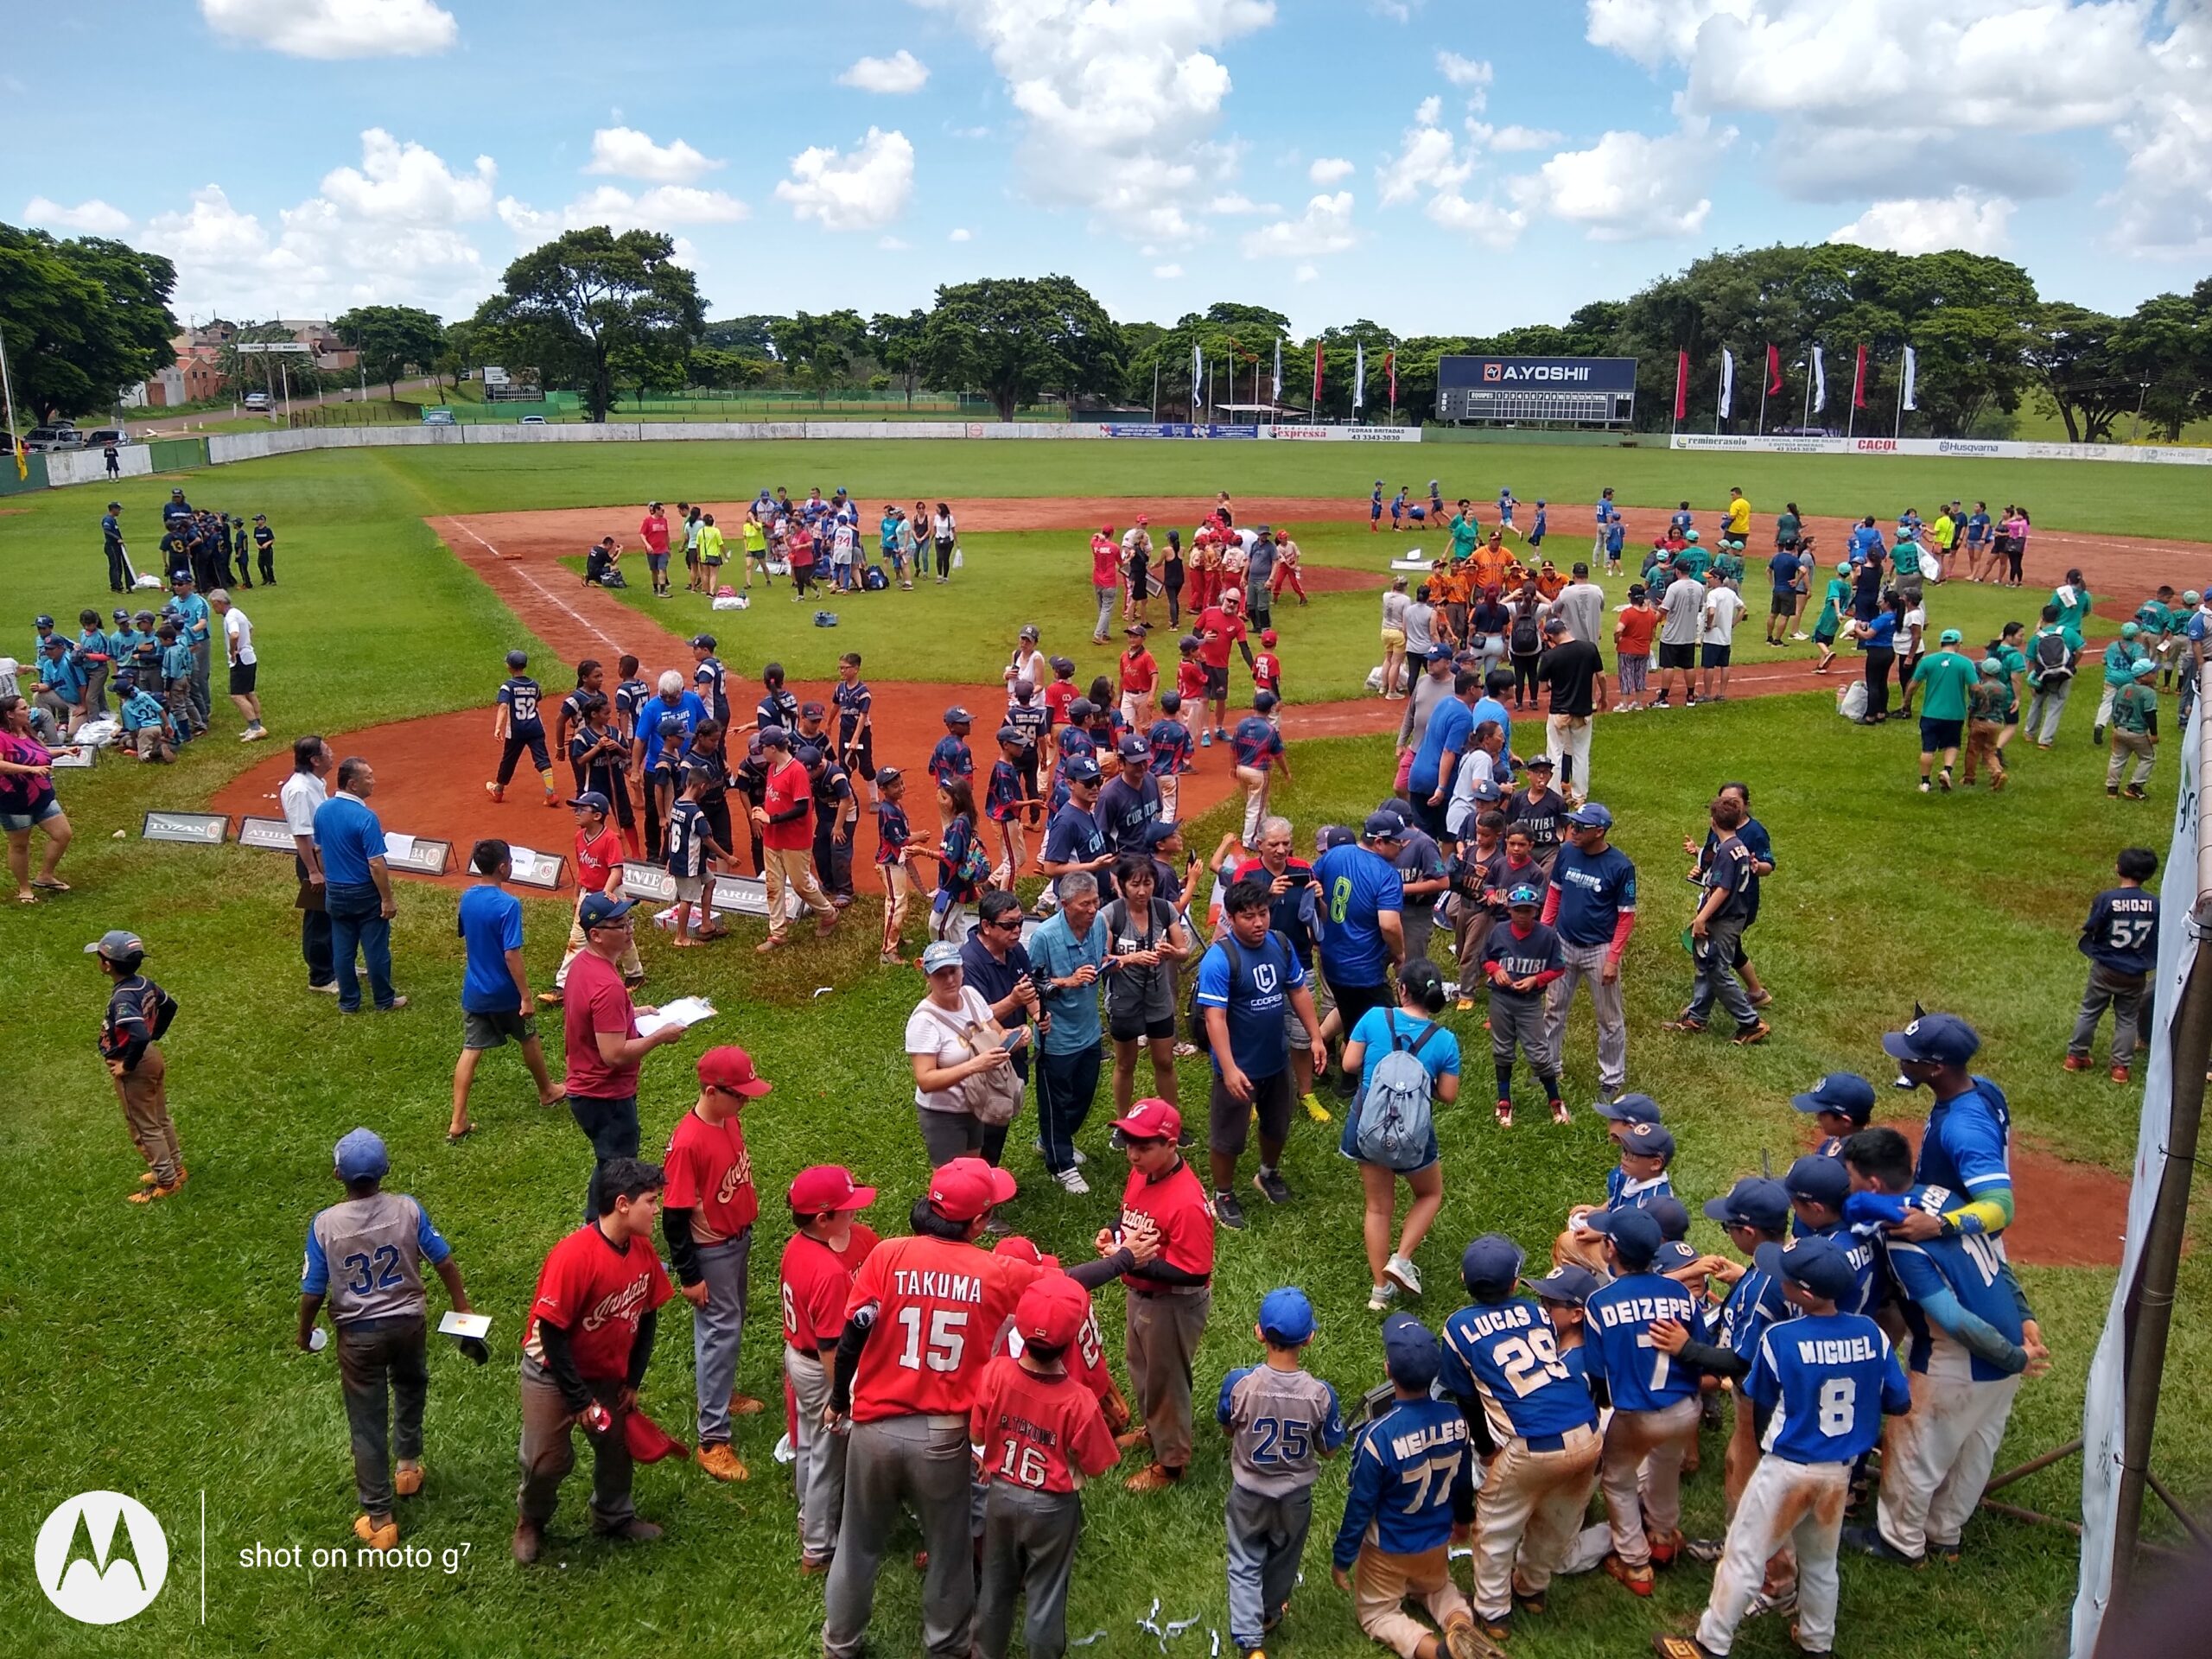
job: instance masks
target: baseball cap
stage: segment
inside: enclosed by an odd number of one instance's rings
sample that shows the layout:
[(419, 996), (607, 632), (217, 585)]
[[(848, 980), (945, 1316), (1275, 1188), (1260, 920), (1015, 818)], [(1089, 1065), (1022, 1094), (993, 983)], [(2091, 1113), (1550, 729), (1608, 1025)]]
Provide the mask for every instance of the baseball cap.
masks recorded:
[(802, 1170), (792, 1180), (788, 1193), (789, 1205), (796, 1215), (812, 1215), (824, 1212), (858, 1211), (870, 1206), (878, 1194), (875, 1187), (855, 1185), (849, 1170), (839, 1166), (813, 1166)]
[(1662, 1274), (1671, 1274), (1693, 1265), (1700, 1260), (1700, 1253), (1683, 1241), (1668, 1240), (1662, 1243), (1651, 1262), (1652, 1269)]
[(2152, 677), (2159, 671), (2159, 665), (2155, 660), (2146, 659), (2133, 665), (2133, 672), (2134, 679), (2144, 680)]
[(1405, 826), (1404, 822), (1395, 811), (1378, 811), (1367, 817), (1363, 823), (1362, 838), (1370, 841), (1402, 839)]
[(1127, 1115), (1114, 1120), (1111, 1126), (1128, 1140), (1159, 1141), (1177, 1141), (1183, 1128), (1180, 1111), (1160, 1098), (1150, 1097), (1135, 1102)]
[(1115, 534), (1115, 526), (1109, 522), (1102, 525), (1100, 534), (1109, 537)]
[(1100, 771), (1096, 759), (1090, 755), (1077, 754), (1069, 757), (1063, 766), (1064, 775), (1071, 782), (1087, 783), (1098, 781)]
[(741, 1046), (723, 1046), (708, 1049), (696, 1061), (696, 1074), (702, 1086), (716, 1088), (749, 1098), (756, 1098), (771, 1091), (772, 1084), (760, 1077), (749, 1053)]
[(1124, 627), (1122, 632), (1126, 636), (1141, 639), (1148, 632), (1148, 629), (1141, 623), (1132, 622)]
[(1020, 747), (1027, 743), (1027, 740), (1020, 729), (1011, 725), (1001, 726), (995, 734), (995, 741), (1001, 743)]
[(41, 650), (55, 651), (67, 649), (67, 642), (60, 634), (54, 634), (48, 637), (41, 642)]
[(1551, 1274), (1541, 1279), (1525, 1281), (1529, 1290), (1538, 1297), (1548, 1300), (1582, 1305), (1590, 1294), (1601, 1287), (1596, 1275), (1582, 1266), (1570, 1262), (1556, 1266)]
[(113, 620), (129, 620), (131, 617), (131, 612), (126, 607), (115, 607), (111, 613)]
[(716, 638), (709, 633), (702, 632), (693, 637), (689, 643), (695, 648), (702, 648), (711, 651), (716, 648), (717, 643)]
[(824, 752), (818, 745), (810, 744), (802, 745), (796, 752), (795, 757), (801, 764), (810, 769), (822, 763), (824, 758)]
[(1638, 1209), (1625, 1210), (1592, 1211), (1583, 1217), (1586, 1230), (1610, 1237), (1624, 1264), (1637, 1268), (1647, 1267), (1652, 1262), (1663, 1240), (1656, 1222)]
[(1961, 642), (1963, 636), (1960, 630), (1954, 628), (1943, 630), (1939, 637), (1939, 644), (1945, 645), (1955, 645)]
[(1022, 1235), (1010, 1235), (999, 1240), (992, 1254), (1001, 1258), (1057, 1269), (1062, 1266), (1058, 1256), (1041, 1251), (1033, 1240)]
[(1566, 633), (1567, 626), (1561, 618), (1554, 617), (1547, 620), (1543, 626), (1543, 632), (1549, 634)]
[(1319, 851), (1325, 852), (1338, 847), (1353, 842), (1357, 838), (1346, 826), (1332, 823), (1319, 826), (1316, 832), (1316, 845)]
[(1612, 1121), (1632, 1124), (1658, 1124), (1662, 1121), (1662, 1108), (1649, 1094), (1630, 1091), (1611, 1101), (1599, 1103), (1592, 1109), (1597, 1116)]
[(1870, 1117), (1877, 1099), (1875, 1087), (1862, 1077), (1851, 1073), (1832, 1073), (1822, 1076), (1809, 1091), (1793, 1095), (1790, 1102), (1798, 1111), (1808, 1113), (1827, 1111), (1845, 1116), (1863, 1125)]
[(1548, 754), (1540, 753), (1530, 757), (1522, 763), (1525, 770), (1550, 772), (1554, 769), (1554, 763)]
[(664, 739), (678, 736), (683, 734), (685, 728), (683, 717), (680, 713), (669, 712), (662, 715), (658, 721), (659, 734)]
[(944, 723), (948, 726), (972, 724), (972, 715), (963, 707), (955, 705), (947, 709), (944, 715)]
[(107, 504), (107, 511), (118, 511), (123, 509), (123, 504), (118, 501), (111, 501)]
[(1082, 1286), (1062, 1273), (1048, 1273), (1039, 1277), (1021, 1293), (1014, 1313), (1014, 1328), (1025, 1343), (1036, 1343), (1063, 1350), (1074, 1342), (1090, 1313), (1090, 1297)]
[(1122, 759), (1135, 760), (1148, 760), (1150, 753), (1149, 747), (1145, 739), (1134, 732), (1123, 734), (1117, 745), (1117, 753)]
[(595, 810), (606, 814), (610, 809), (610, 801), (604, 793), (595, 791), (587, 791), (566, 802), (570, 807)]
[(790, 735), (785, 728), (779, 726), (767, 726), (760, 728), (755, 734), (755, 741), (764, 747), (772, 747), (788, 749), (790, 746)]
[(960, 965), (962, 961), (962, 946), (949, 940), (940, 940), (932, 943), (925, 948), (921, 958), (921, 964), (925, 974), (932, 975), (945, 969)]
[(1501, 1295), (1509, 1294), (1518, 1278), (1525, 1259), (1524, 1252), (1514, 1241), (1497, 1233), (1488, 1233), (1471, 1240), (1462, 1255), (1461, 1280), (1471, 1295), (1491, 1292)]
[(933, 1172), (927, 1198), (932, 1210), (947, 1220), (964, 1223), (977, 1219), (995, 1205), (1012, 1199), (1018, 1189), (1014, 1176), (976, 1156), (963, 1156), (950, 1160)]
[(1705, 1203), (1702, 1212), (1709, 1218), (1729, 1226), (1747, 1226), (1764, 1232), (1777, 1232), (1787, 1225), (1790, 1215), (1789, 1193), (1782, 1182), (1762, 1177), (1747, 1177), (1738, 1180), (1726, 1196)]
[(1497, 803), (1503, 798), (1503, 792), (1492, 779), (1482, 779), (1470, 785), (1467, 793), (1470, 799), (1477, 803)]
[(1277, 631), (1270, 627), (1262, 630), (1260, 636), (1262, 643), (1271, 647), (1279, 642), (1279, 637)]
[(1901, 1031), (1884, 1034), (1883, 1048), (1893, 1059), (1961, 1065), (1977, 1052), (1980, 1045), (1978, 1034), (1967, 1022), (1955, 1015), (1940, 1013), (1918, 1016)]
[(2139, 626), (2133, 621), (2124, 622), (2120, 631), (2121, 638), (2125, 639), (2132, 639), (2137, 637), (2140, 632)]
[(1303, 1344), (1313, 1337), (1315, 1327), (1314, 1310), (1306, 1293), (1294, 1287), (1282, 1287), (1271, 1291), (1262, 1300), (1257, 1321), (1262, 1332), (1282, 1345)]
[(2004, 663), (1997, 658), (1989, 657), (1982, 659), (1979, 666), (1980, 671), (1985, 677), (1996, 677), (2004, 676), (2006, 671)]
[(334, 1146), (334, 1162), (337, 1174), (345, 1181), (381, 1177), (390, 1171), (390, 1158), (384, 1141), (374, 1132), (364, 1127), (358, 1127), (346, 1133)]
[(1632, 1123), (1620, 1141), (1623, 1150), (1643, 1155), (1654, 1155), (1671, 1159), (1676, 1149), (1676, 1142), (1670, 1132), (1656, 1122)]
[(1063, 656), (1053, 656), (1049, 659), (1050, 664), (1056, 673), (1072, 673), (1076, 666), (1072, 659)]
[(876, 779), (879, 787), (902, 783), (904, 774), (900, 769), (892, 766), (885, 766), (879, 769)]
[(613, 899), (602, 892), (587, 894), (579, 906), (578, 925), (587, 931), (620, 920), (627, 916), (632, 907), (632, 901)]
[(633, 1406), (622, 1414), (622, 1433), (625, 1447), (633, 1463), (653, 1463), (672, 1457), (689, 1457), (689, 1447), (675, 1439), (644, 1412)]
[(1663, 1240), (1676, 1241), (1686, 1237), (1690, 1224), (1689, 1211), (1681, 1199), (1669, 1193), (1653, 1198), (1642, 1207), (1658, 1225)]
[(1567, 823), (1578, 828), (1611, 829), (1615, 822), (1610, 810), (1599, 802), (1587, 802), (1583, 805), (1570, 811), (1565, 819)]
[(1685, 531), (1685, 541), (1691, 543), (1697, 543), (1700, 537), (1700, 532), (1694, 528)]
[(1024, 625), (1018, 636), (1021, 639), (1034, 643), (1040, 638), (1039, 631), (1035, 624)]
[(1840, 1159), (1809, 1154), (1795, 1160), (1783, 1179), (1785, 1188), (1791, 1198), (1803, 1198), (1840, 1210), (1849, 1192), (1849, 1174)]
[(1827, 1237), (1815, 1235), (1761, 1245), (1754, 1256), (1758, 1267), (1777, 1277), (1794, 1282), (1823, 1299), (1838, 1302), (1851, 1297), (1856, 1289), (1858, 1277), (1841, 1251)]
[(801, 705), (800, 713), (802, 719), (819, 720), (824, 717), (827, 712), (825, 705), (818, 701), (810, 701)]
[(1262, 714), (1268, 713), (1278, 705), (1279, 698), (1272, 690), (1261, 690), (1255, 694), (1252, 705), (1255, 711)]
[(1443, 642), (1438, 642), (1433, 645), (1425, 660), (1431, 664), (1456, 661), (1456, 655), (1452, 645)]
[(1536, 887), (1526, 882), (1513, 887), (1505, 896), (1508, 909), (1540, 906), (1543, 899)]
[(1071, 700), (1066, 711), (1069, 722), (1079, 724), (1087, 721), (1091, 715), (1096, 712), (1096, 706), (1089, 698), (1079, 696)]
[(1387, 1371), (1393, 1382), (1408, 1389), (1425, 1389), (1433, 1382), (1440, 1368), (1441, 1352), (1438, 1339), (1427, 1327), (1409, 1313), (1396, 1312), (1385, 1319), (1382, 1330)]
[(2183, 603), (2193, 606), (2202, 603), (2202, 596), (2197, 589), (2185, 589), (2181, 597)]
[(137, 935), (127, 930), (116, 929), (105, 932), (99, 939), (83, 947), (86, 954), (96, 954), (111, 962), (122, 962), (145, 953), (145, 947)]

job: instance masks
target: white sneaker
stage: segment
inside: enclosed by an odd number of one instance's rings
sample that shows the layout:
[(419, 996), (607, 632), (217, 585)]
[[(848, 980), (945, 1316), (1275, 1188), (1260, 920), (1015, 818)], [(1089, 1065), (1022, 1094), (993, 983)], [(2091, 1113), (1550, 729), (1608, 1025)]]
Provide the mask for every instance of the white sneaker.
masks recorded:
[(1809, 639), (1809, 635), (1802, 632), (1796, 632), (1790, 636), (1793, 640), (1798, 642), (1807, 642)]
[(1066, 1192), (1076, 1196), (1086, 1196), (1090, 1190), (1080, 1170), (1072, 1166), (1065, 1170), (1057, 1173), (1055, 1178)]
[(1423, 1293), (1421, 1277), (1415, 1266), (1408, 1259), (1394, 1255), (1387, 1261), (1384, 1271), (1386, 1278), (1412, 1297), (1419, 1297)]
[(1373, 1286), (1367, 1305), (1368, 1312), (1382, 1312), (1387, 1310), (1396, 1294), (1395, 1286), (1386, 1285)]

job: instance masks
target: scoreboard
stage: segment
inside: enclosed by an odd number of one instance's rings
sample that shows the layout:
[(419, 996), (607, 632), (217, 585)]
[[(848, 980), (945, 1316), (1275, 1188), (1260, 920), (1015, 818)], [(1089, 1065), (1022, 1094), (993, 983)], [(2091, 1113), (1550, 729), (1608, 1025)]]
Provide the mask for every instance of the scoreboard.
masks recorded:
[(1632, 358), (1461, 356), (1445, 356), (1439, 360), (1437, 417), (1440, 422), (1557, 423), (1590, 425), (1626, 425), (1632, 422), (1637, 361)]

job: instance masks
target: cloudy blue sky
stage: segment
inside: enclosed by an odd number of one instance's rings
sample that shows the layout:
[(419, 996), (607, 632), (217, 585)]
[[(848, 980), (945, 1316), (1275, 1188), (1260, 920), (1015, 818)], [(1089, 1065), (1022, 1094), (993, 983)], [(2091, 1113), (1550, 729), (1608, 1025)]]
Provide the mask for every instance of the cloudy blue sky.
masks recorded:
[[(518, 251), (572, 224), (645, 225), (676, 235), (715, 314), (925, 306), (935, 285), (983, 275), (1071, 273), (1121, 317), (1167, 320), (1221, 297), (1275, 306), (1302, 332), (1365, 315), (1405, 333), (1488, 331), (1623, 294), (1711, 248), (1841, 237), (1910, 252), (1956, 245), (2019, 260), (2046, 294), (2115, 310), (2212, 272), (2212, 0), (124, 0), (104, 10), (48, 7), (11, 34), (0, 100), (16, 138), (0, 218), (130, 238), (177, 261), (181, 315), (317, 315), (375, 301), (467, 314)], [(54, 110), (121, 111), (51, 141)]]

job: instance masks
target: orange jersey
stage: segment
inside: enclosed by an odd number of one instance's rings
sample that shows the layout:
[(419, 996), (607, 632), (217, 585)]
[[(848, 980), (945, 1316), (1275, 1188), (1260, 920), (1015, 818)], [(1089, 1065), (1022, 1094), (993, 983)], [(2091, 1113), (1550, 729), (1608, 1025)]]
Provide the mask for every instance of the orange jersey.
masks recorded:
[(1472, 566), (1475, 582), (1483, 589), (1502, 585), (1510, 560), (1502, 550), (1485, 545), (1477, 550), (1468, 563)]
[(1045, 1269), (1035, 1264), (1004, 1260), (964, 1243), (920, 1236), (885, 1241), (871, 1252), (854, 1281), (846, 1306), (847, 1318), (871, 1302), (878, 1306), (874, 1327), (861, 1352), (852, 1385), (852, 1418), (860, 1423), (907, 1414), (967, 1414), (994, 1343), (1023, 1292)]

